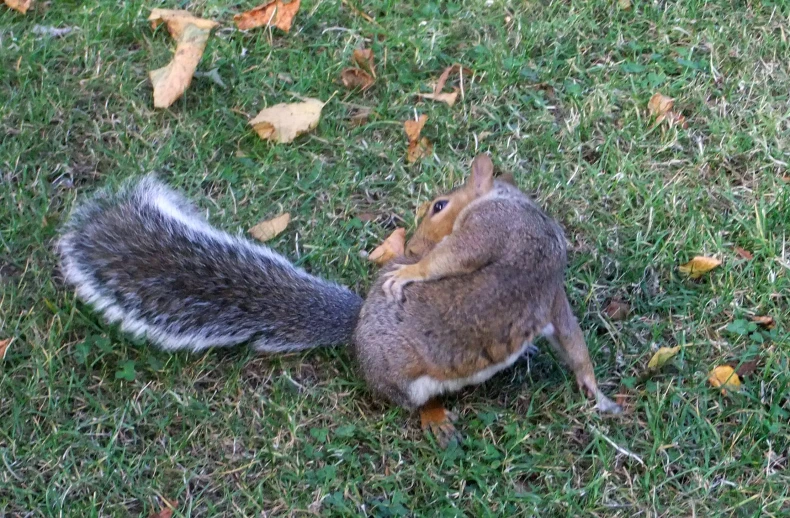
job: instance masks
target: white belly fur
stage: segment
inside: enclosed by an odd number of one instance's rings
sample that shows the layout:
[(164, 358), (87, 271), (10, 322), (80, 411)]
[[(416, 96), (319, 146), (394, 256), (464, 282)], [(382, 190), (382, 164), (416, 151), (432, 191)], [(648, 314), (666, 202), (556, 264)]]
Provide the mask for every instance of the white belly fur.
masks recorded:
[[(414, 380), (409, 386), (409, 396), (412, 403), (416, 406), (421, 406), (434, 396), (458, 391), (464, 387), (485, 382), (497, 373), (513, 365), (532, 343), (525, 341), (520, 350), (510, 355), (502, 362), (491, 366), (469, 377), (441, 381), (429, 376), (422, 376)], [(550, 323), (540, 333), (545, 336), (550, 336), (554, 334), (554, 328)]]

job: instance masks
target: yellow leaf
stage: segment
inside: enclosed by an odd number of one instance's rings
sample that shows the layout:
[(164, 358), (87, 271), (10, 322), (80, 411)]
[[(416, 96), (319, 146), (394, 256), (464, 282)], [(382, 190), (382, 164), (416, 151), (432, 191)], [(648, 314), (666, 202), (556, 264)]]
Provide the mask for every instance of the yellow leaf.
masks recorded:
[(449, 106), (453, 106), (457, 99), (459, 91), (458, 88), (453, 87), (453, 92), (447, 92), (435, 94), (434, 93), (424, 94), (416, 94), (423, 99), (427, 99), (445, 103)]
[(204, 51), (211, 30), (219, 24), (213, 21), (194, 17), (189, 12), (181, 10), (153, 9), (148, 19), (154, 28), (164, 22), (173, 38), (177, 41), (176, 52), (171, 62), (165, 67), (151, 71), (149, 75), (153, 85), (154, 93), (154, 107), (159, 108), (166, 108), (173, 104), (187, 89)]
[(32, 4), (32, 0), (5, 0), (5, 4), (10, 8), (22, 13), (25, 14)]
[(677, 354), (680, 350), (680, 346), (670, 348), (668, 347), (663, 347), (658, 349), (654, 354), (650, 360), (648, 364), (648, 369), (658, 369), (662, 367)]
[(317, 99), (305, 98), (304, 102), (292, 103), (281, 103), (263, 110), (249, 122), (262, 139), (283, 143), (288, 143), (292, 141), (298, 136), (313, 129), (318, 125), (322, 109), (325, 103)]
[(405, 228), (397, 228), (391, 235), (387, 237), (385, 241), (370, 253), (368, 259), (378, 265), (381, 266), (395, 258), (401, 256), (405, 253)]
[(697, 279), (706, 273), (712, 270), (721, 264), (720, 260), (712, 257), (696, 256), (691, 261), (679, 266), (679, 271), (690, 276), (693, 279)]
[(273, 26), (279, 28), (285, 32), (289, 32), (294, 18), (300, 7), (301, 0), (295, 0), (286, 4), (279, 0), (274, 0), (243, 13), (234, 16), (234, 21), (240, 30), (247, 30), (263, 26)]
[(738, 375), (732, 367), (728, 365), (723, 365), (715, 368), (710, 372), (708, 380), (713, 387), (722, 387), (722, 394), (726, 396), (726, 389), (734, 390), (738, 390), (741, 385), (740, 379)]
[(269, 220), (262, 221), (247, 231), (256, 239), (262, 242), (265, 242), (275, 237), (284, 231), (290, 221), (290, 213), (284, 213)]
[(618, 0), (618, 6), (623, 10), (630, 10), (632, 6), (631, 1), (632, 0)]

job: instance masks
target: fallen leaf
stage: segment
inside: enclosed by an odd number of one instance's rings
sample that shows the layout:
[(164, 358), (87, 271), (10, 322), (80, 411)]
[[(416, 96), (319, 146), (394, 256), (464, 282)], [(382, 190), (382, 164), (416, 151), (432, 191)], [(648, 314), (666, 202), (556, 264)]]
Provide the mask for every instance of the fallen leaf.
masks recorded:
[(373, 77), (367, 71), (357, 68), (346, 68), (341, 73), (341, 80), (344, 86), (349, 89), (359, 88), (364, 91), (371, 87), (375, 81)]
[(289, 223), (291, 218), (289, 213), (284, 213), (269, 220), (262, 221), (248, 230), (249, 234), (258, 241), (265, 242), (275, 237), (284, 231)]
[(673, 111), (674, 100), (660, 93), (655, 93), (648, 102), (648, 108), (650, 115), (656, 117), (655, 124), (657, 125), (666, 120), (671, 126), (675, 125), (679, 125), (685, 128), (687, 124), (684, 116)]
[(375, 72), (374, 57), (372, 49), (359, 48), (354, 50), (352, 58), (353, 60), (359, 67), (368, 72), (375, 78), (376, 76)]
[(375, 213), (367, 212), (363, 212), (358, 214), (357, 213), (357, 218), (361, 221), (365, 222), (374, 221), (377, 217)]
[(630, 10), (632, 6), (631, 1), (632, 0), (618, 0), (618, 4), (619, 8), (626, 11)]
[(12, 340), (11, 338), (6, 338), (8, 339), (0, 340), (0, 360), (4, 359), (6, 351)]
[(772, 329), (775, 325), (775, 321), (774, 321), (773, 317), (765, 315), (767, 316), (755, 316), (751, 317), (751, 321), (756, 323), (768, 329)]
[(413, 163), (426, 156), (430, 155), (432, 151), (432, 144), (426, 137), (422, 137), (419, 141), (410, 143), (407, 152), (407, 160), (409, 163)]
[(398, 228), (386, 238), (384, 242), (371, 252), (368, 259), (378, 265), (382, 266), (394, 258), (401, 256), (405, 253), (405, 228)]
[(433, 93), (425, 94), (416, 94), (422, 98), (436, 101), (443, 102), (452, 107), (455, 103), (458, 97), (459, 89), (454, 87), (452, 92), (446, 92), (437, 94)]
[(741, 378), (749, 375), (755, 372), (760, 363), (760, 359), (759, 357), (755, 359), (747, 362), (741, 363), (735, 366), (736, 370), (736, 374)]
[(630, 306), (626, 303), (616, 299), (612, 299), (603, 311), (612, 321), (620, 321), (625, 320), (628, 316), (631, 310)]
[(289, 32), (296, 14), (300, 7), (301, 0), (294, 0), (288, 4), (284, 3), (280, 0), (275, 0), (264, 4), (263, 4), (249, 11), (235, 15), (234, 20), (239, 30), (244, 31), (263, 26), (273, 26), (278, 28), (285, 32)]
[(290, 103), (282, 103), (265, 109), (258, 113), (249, 123), (262, 139), (283, 143), (292, 142), (296, 137), (313, 129), (317, 126), (320, 119), (321, 111), (325, 103), (317, 99), (305, 98), (304, 102)]
[(17, 11), (23, 13), (21, 14), (26, 14), (27, 10), (31, 7), (32, 0), (5, 0), (5, 4), (10, 8)]
[(359, 106), (354, 108), (349, 117), (352, 126), (360, 126), (368, 121), (373, 111), (370, 107)]
[(150, 514), (148, 518), (171, 518), (173, 514), (173, 509), (178, 505), (176, 501), (173, 500), (169, 501), (163, 498), (164, 506), (157, 512)]
[(712, 386), (717, 388), (722, 387), (721, 395), (726, 395), (726, 389), (735, 390), (737, 391), (742, 384), (738, 375), (732, 367), (728, 365), (722, 365), (715, 368), (710, 372), (708, 380)]
[(404, 122), (404, 127), (409, 143), (407, 151), (407, 162), (412, 163), (425, 156), (429, 155), (432, 151), (432, 145), (426, 137), (420, 137), (421, 131), (428, 119), (427, 115), (422, 114), (417, 121), (410, 120)]
[(455, 64), (444, 69), (437, 82), (434, 88), (433, 94), (436, 95), (440, 93), (444, 88), (449, 77), (453, 73), (460, 73), (461, 77), (464, 74), (471, 76), (472, 72), (469, 68), (463, 67), (459, 64)]
[(666, 347), (661, 347), (653, 355), (648, 363), (648, 369), (654, 370), (662, 367), (678, 353), (682, 347), (677, 346), (672, 348)]
[(679, 266), (679, 271), (690, 276), (693, 279), (697, 279), (706, 273), (712, 270), (721, 264), (721, 261), (712, 257), (696, 256), (691, 261)]
[(752, 253), (740, 247), (735, 247), (735, 251), (737, 255), (746, 260), (751, 260), (754, 258)]
[(409, 142), (415, 142), (420, 138), (421, 131), (428, 119), (427, 115), (421, 115), (417, 121), (409, 120), (404, 122), (404, 128)]
[(150, 76), (154, 91), (154, 107), (159, 108), (167, 108), (185, 92), (189, 85), (205, 48), (211, 30), (220, 24), (213, 21), (192, 16), (188, 11), (161, 9), (153, 9), (148, 19), (155, 29), (160, 23), (166, 23), (168, 30), (177, 43), (176, 51), (173, 59), (167, 66), (150, 72)]

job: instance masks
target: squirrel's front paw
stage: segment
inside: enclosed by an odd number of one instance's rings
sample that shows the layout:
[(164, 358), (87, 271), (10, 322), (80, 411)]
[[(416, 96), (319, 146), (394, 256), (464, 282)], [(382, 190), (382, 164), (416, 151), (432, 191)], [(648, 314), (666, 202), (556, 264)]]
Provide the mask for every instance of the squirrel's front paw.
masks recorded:
[(406, 285), (413, 282), (418, 282), (424, 279), (413, 265), (402, 265), (393, 270), (384, 274), (386, 280), (383, 285), (382, 288), (386, 295), (388, 301), (403, 301), (403, 290)]

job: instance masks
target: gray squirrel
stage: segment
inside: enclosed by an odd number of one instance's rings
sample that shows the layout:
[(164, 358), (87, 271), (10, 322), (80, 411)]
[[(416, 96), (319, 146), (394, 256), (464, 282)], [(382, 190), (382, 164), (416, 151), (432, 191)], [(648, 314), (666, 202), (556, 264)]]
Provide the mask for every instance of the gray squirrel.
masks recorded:
[(78, 296), (122, 330), (169, 350), (194, 350), (247, 343), (257, 350), (271, 353), (351, 343), (360, 373), (373, 392), (409, 410), (419, 410), (423, 428), (432, 431), (442, 446), (459, 436), (452, 423), (454, 416), (444, 408), (438, 397), (483, 382), (532, 349), (531, 342), (542, 334), (573, 372), (582, 391), (595, 398), (601, 411), (617, 413), (620, 409), (598, 389), (585, 341), (565, 294), (566, 247), (562, 229), (506, 177), (495, 178), (491, 158), (481, 154), (474, 159), (470, 176), (464, 185), (432, 200), (404, 254), (385, 265), (365, 300), (347, 288), (309, 274), (269, 248), (213, 228), (189, 201), (151, 176), (131, 181), (117, 191), (103, 191), (76, 207), (66, 225), (57, 246), (64, 278), (75, 287)]

